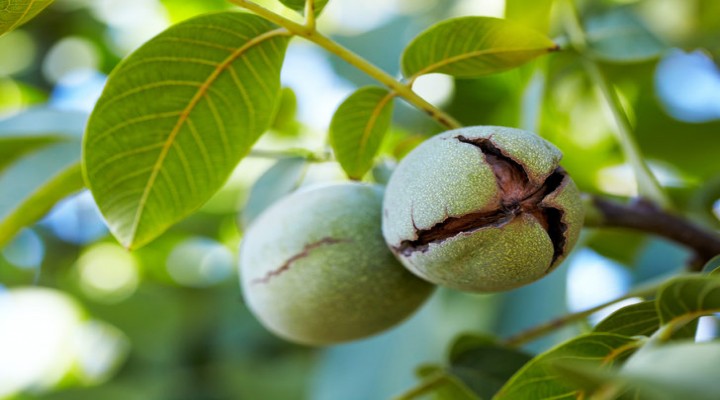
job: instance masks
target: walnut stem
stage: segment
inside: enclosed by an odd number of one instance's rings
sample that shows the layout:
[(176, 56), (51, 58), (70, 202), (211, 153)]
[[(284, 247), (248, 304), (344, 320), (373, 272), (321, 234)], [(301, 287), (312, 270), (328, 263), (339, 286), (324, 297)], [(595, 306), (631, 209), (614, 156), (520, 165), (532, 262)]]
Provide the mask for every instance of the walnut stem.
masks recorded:
[(696, 257), (689, 269), (696, 271), (700, 271), (705, 263), (720, 253), (720, 235), (716, 232), (697, 225), (688, 220), (664, 211), (646, 200), (638, 199), (628, 204), (624, 204), (598, 197), (592, 197), (592, 205), (600, 217), (592, 226), (603, 227), (615, 227), (632, 229), (658, 235), (684, 245), (691, 249), (695, 252)]

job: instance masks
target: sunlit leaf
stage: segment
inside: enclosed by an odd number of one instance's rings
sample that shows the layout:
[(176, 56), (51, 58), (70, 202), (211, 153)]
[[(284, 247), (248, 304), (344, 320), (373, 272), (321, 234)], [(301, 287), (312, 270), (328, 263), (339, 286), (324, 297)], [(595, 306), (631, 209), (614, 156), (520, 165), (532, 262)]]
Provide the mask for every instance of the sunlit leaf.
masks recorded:
[(720, 312), (720, 275), (704, 275), (702, 276), (688, 276), (675, 278), (661, 288), (656, 299), (657, 309), (662, 325), (673, 324), (676, 331), (674, 337), (694, 337), (696, 320), (701, 316)]
[(598, 59), (611, 62), (639, 62), (658, 57), (669, 47), (663, 43), (633, 14), (626, 9), (615, 9), (609, 13), (591, 18), (586, 22), (586, 31), (588, 43), (588, 49), (591, 55)]
[(646, 301), (624, 307), (616, 311), (596, 325), (593, 331), (611, 333), (628, 336), (650, 336), (659, 328), (660, 322), (654, 301)]
[(574, 399), (583, 390), (576, 385), (565, 380), (554, 367), (558, 362), (580, 360), (597, 365), (610, 366), (633, 350), (638, 340), (634, 338), (608, 333), (592, 333), (577, 337), (558, 346), (534, 358), (512, 377), (494, 398), (495, 400), (506, 399)]
[(289, 157), (277, 161), (277, 163), (271, 167), (256, 181), (251, 190), (246, 204), (242, 212), (242, 226), (247, 227), (259, 214), (276, 201), (288, 194), (298, 187), (307, 166), (307, 160), (303, 157)]
[(405, 76), (411, 79), (418, 76), (431, 73), (442, 73), (460, 77), (477, 77), (514, 68), (546, 53), (557, 50), (557, 45), (551, 40), (537, 31), (500, 19), (488, 17), (461, 17), (444, 21), (429, 28), (413, 40), (405, 50), (402, 56), (402, 71)]
[(34, 17), (54, 1), (52, 0), (0, 0), (0, 35), (10, 31), (25, 23)]
[(473, 335), (463, 335), (455, 341), (451, 350), (448, 371), (459, 379), (469, 388), (481, 397), (489, 399), (521, 368), (533, 358), (528, 355), (515, 349), (500, 346), (490, 339)]
[(358, 90), (348, 97), (339, 107), (335, 113), (330, 125), (330, 142), (335, 152), (336, 157), (349, 177), (353, 179), (360, 179), (372, 167), (374, 158), (391, 123), (394, 95), (385, 89), (377, 87), (366, 87)]
[(125, 60), (110, 76), (106, 87), (90, 119), (84, 143), (85, 172), (89, 186), (113, 234), (127, 248), (136, 248), (146, 243), (205, 203), (224, 183), (237, 164), (249, 151), (254, 142), (269, 127), (280, 93), (279, 74), (289, 37), (285, 31), (259, 17), (246, 13), (222, 12), (198, 17), (173, 26), (148, 42)]
[[(280, 0), (285, 6), (292, 9), (296, 11), (304, 11), (306, 2), (305, 0)], [(314, 0), (315, 13), (320, 13), (324, 8), (327, 4), (329, 0)]]

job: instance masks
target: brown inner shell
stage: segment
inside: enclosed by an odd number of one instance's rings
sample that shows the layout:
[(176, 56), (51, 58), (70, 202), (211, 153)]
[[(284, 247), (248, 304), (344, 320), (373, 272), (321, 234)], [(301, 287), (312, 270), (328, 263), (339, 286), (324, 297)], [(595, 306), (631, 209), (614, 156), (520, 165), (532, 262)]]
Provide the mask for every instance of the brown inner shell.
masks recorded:
[(564, 211), (542, 202), (546, 197), (562, 188), (569, 180), (567, 173), (559, 166), (542, 183), (532, 182), (523, 164), (506, 155), (487, 138), (469, 139), (463, 136), (456, 136), (457, 141), (478, 147), (482, 152), (487, 163), (492, 167), (501, 196), (498, 206), (495, 210), (475, 212), (458, 217), (449, 217), (428, 229), (416, 231), (417, 239), (404, 241), (394, 248), (396, 253), (408, 256), (417, 251), (425, 252), (431, 243), (438, 243), (462, 233), (466, 233), (489, 227), (501, 227), (522, 214), (528, 214), (534, 217), (546, 231), (553, 244), (554, 252), (551, 267), (562, 256), (565, 248), (567, 227), (562, 219)]

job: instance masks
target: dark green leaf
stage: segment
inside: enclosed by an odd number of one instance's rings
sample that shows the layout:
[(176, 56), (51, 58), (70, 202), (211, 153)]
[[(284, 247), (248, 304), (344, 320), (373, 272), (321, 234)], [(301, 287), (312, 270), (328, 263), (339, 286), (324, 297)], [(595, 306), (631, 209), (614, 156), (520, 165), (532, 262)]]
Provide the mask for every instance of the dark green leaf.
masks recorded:
[(266, 171), (255, 183), (252, 188), (249, 195), (248, 200), (242, 212), (242, 226), (246, 227), (265, 209), (284, 196), (288, 194), (297, 188), (305, 172), (307, 165), (306, 159), (302, 157), (288, 157), (280, 160)]
[(659, 328), (660, 322), (654, 301), (646, 301), (624, 307), (616, 311), (596, 325), (593, 332), (605, 332), (628, 336), (650, 336)]
[(662, 325), (673, 324), (676, 332), (673, 337), (695, 337), (695, 325), (690, 322), (695, 322), (701, 316), (720, 312), (720, 276), (714, 275), (704, 275), (702, 276), (686, 276), (673, 279), (660, 289), (656, 301), (658, 314)]
[(372, 166), (374, 158), (391, 123), (392, 115), (394, 94), (385, 89), (377, 87), (366, 87), (358, 90), (344, 100), (335, 113), (330, 124), (330, 142), (335, 152), (336, 157), (347, 174), (352, 179), (361, 179)]
[(0, 36), (12, 30), (25, 23), (34, 17), (54, 1), (52, 0), (0, 0)]
[(280, 93), (279, 75), (289, 37), (286, 31), (257, 16), (245, 13), (223, 12), (204, 15), (173, 26), (145, 44), (122, 63), (111, 75), (90, 119), (84, 143), (84, 164), (88, 184), (113, 234), (127, 248), (136, 248), (148, 242), (205, 203), (224, 183), (237, 164), (249, 151), (254, 142), (270, 126)]
[[(589, 397), (588, 395), (612, 390), (614, 395), (620, 390), (620, 386), (615, 380), (615, 369), (611, 370), (578, 360), (563, 360), (553, 364), (553, 368), (561, 375), (563, 379), (582, 389), (585, 396)], [(624, 400), (624, 398), (619, 398), (613, 396), (612, 400)], [(600, 395), (599, 399), (607, 399)], [(595, 399), (595, 396), (589, 398)]]
[(557, 49), (557, 45), (541, 33), (501, 19), (486, 17), (462, 17), (444, 21), (429, 28), (413, 40), (405, 50), (402, 56), (402, 73), (411, 80), (418, 76), (431, 73), (442, 73), (460, 77), (477, 77), (514, 68), (542, 55)]
[(521, 368), (533, 358), (515, 349), (500, 346), (493, 339), (474, 335), (463, 335), (455, 341), (451, 350), (449, 360), (450, 364), (449, 372), (458, 378), (469, 388), (483, 398), (490, 398)]
[(634, 349), (637, 339), (608, 333), (592, 333), (577, 337), (558, 346), (534, 358), (512, 377), (494, 398), (495, 400), (506, 399), (510, 400), (519, 399), (575, 399), (583, 389), (577, 385), (562, 379), (562, 376), (553, 365), (570, 360), (580, 360), (597, 365), (609, 366), (626, 356), (628, 352)]
[(668, 48), (652, 33), (646, 27), (639, 18), (626, 9), (620, 8), (600, 16), (593, 17), (587, 21), (586, 28), (589, 52), (596, 58), (604, 61), (615, 62), (639, 62), (658, 57)]
[[(304, 11), (306, 2), (306, 0), (280, 0), (282, 4), (283, 4), (287, 7), (292, 9), (296, 11)], [(329, 0), (314, 0), (315, 12), (319, 14), (324, 8), (327, 4)]]

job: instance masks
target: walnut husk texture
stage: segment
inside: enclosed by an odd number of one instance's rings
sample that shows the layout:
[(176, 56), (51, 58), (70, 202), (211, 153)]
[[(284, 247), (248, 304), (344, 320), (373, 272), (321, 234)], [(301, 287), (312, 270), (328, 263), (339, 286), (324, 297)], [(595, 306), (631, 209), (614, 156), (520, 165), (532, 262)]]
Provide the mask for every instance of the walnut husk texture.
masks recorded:
[(389, 181), (383, 207), (383, 234), (389, 247), (410, 271), (433, 283), (457, 289), (478, 292), (509, 290), (532, 282), (544, 276), (558, 266), (576, 243), (583, 221), (584, 211), (579, 192), (573, 181), (559, 165), (562, 154), (556, 147), (533, 133), (517, 129), (491, 126), (480, 126), (449, 131), (425, 141), (403, 159)]
[(241, 277), (244, 297), (249, 308), (265, 327), (279, 336), (294, 342), (311, 345), (326, 345), (358, 339), (386, 330), (412, 314), (431, 294), (433, 286), (410, 273), (399, 263), (388, 249), (381, 234), (382, 187), (357, 183), (332, 184), (296, 192), (274, 204), (256, 219), (245, 234), (240, 253)]

